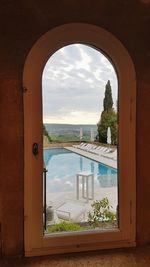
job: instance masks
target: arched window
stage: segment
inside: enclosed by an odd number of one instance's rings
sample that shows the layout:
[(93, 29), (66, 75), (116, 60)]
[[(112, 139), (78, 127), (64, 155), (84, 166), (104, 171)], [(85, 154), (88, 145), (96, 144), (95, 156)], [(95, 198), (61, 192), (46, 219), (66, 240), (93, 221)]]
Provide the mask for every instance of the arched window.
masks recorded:
[[(25, 255), (39, 255), (52, 253), (90, 250), (104, 248), (130, 246), (135, 245), (135, 103), (136, 97), (135, 74), (132, 61), (126, 50), (117, 39), (105, 30), (93, 25), (77, 23), (68, 24), (55, 28), (47, 33), (38, 40), (31, 50), (26, 60), (25, 64), (23, 77), (24, 95), (24, 118), (25, 140), (25, 235)], [(118, 192), (119, 206), (118, 210), (119, 218), (119, 226), (115, 229), (111, 229), (103, 231), (88, 231), (67, 233), (59, 235), (56, 234), (48, 236), (43, 235), (43, 183), (42, 179), (43, 173), (43, 144), (42, 135), (43, 131), (42, 116), (42, 75), (44, 67), (47, 61), (56, 51), (65, 46), (74, 43), (81, 43), (94, 47), (98, 50), (103, 52), (112, 62), (116, 70), (118, 77), (118, 99), (119, 121), (118, 137), (119, 141), (118, 154), (119, 155), (118, 166), (119, 187)]]

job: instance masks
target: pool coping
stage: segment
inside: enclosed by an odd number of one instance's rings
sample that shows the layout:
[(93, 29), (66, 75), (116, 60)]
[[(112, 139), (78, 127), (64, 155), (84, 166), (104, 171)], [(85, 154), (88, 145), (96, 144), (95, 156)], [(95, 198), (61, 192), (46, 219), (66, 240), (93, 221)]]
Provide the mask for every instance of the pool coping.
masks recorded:
[(117, 169), (117, 161), (104, 157), (100, 155), (96, 155), (90, 152), (85, 151), (78, 148), (72, 147), (63, 147), (66, 149), (78, 154), (86, 157), (96, 161), (103, 164), (113, 168)]

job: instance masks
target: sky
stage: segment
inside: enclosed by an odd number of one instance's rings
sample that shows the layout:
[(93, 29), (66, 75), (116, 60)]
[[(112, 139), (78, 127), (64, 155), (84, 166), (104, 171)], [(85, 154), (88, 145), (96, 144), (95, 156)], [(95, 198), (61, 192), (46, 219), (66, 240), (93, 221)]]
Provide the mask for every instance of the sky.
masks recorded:
[(116, 74), (112, 65), (104, 55), (97, 50), (82, 44), (71, 44), (60, 49), (51, 56), (47, 62), (43, 71), (42, 82), (43, 112), (43, 123), (55, 123), (78, 124), (97, 124), (100, 118), (100, 115), (103, 109), (103, 102), (106, 84), (108, 80), (110, 80), (114, 105), (114, 108), (116, 108), (117, 95), (118, 91), (118, 83)]

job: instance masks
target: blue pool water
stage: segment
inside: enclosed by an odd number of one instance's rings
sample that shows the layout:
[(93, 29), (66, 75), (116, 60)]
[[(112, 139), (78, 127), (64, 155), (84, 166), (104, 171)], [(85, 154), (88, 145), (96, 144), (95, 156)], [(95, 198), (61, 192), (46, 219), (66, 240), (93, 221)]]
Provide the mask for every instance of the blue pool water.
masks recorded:
[(112, 168), (80, 155), (72, 152), (66, 149), (60, 148), (62, 149), (44, 149), (44, 161), (47, 171), (48, 169), (47, 176), (47, 192), (54, 192), (69, 191), (74, 190), (75, 186), (75, 182), (76, 174), (81, 171), (89, 171), (93, 172), (96, 178), (95, 180), (96, 186), (104, 187), (108, 187), (117, 186), (117, 170)]

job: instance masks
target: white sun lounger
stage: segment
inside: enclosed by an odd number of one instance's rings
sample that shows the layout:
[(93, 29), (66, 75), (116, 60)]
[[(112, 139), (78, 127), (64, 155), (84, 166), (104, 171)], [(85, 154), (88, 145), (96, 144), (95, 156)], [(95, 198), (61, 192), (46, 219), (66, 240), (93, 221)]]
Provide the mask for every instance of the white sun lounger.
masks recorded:
[(98, 146), (91, 144), (87, 144), (89, 145), (84, 148), (85, 151), (89, 151), (89, 152), (93, 149), (97, 147)]
[(86, 151), (93, 153), (94, 153), (98, 146), (97, 145), (94, 145)]
[(63, 204), (56, 209), (56, 213), (59, 219), (65, 220), (68, 221), (79, 222), (83, 219), (84, 219), (86, 209), (85, 208), (85, 207), (77, 203), (65, 202)]
[(92, 145), (88, 143), (89, 144), (84, 145), (86, 146), (81, 147), (81, 149), (86, 150), (88, 150)]
[(94, 154), (99, 155), (103, 154), (105, 152), (109, 152), (112, 150), (110, 148), (106, 147), (99, 147), (92, 151)]
[(81, 148), (87, 145), (88, 144), (81, 142), (83, 143), (81, 143), (77, 145), (73, 145), (73, 147), (77, 148)]
[(104, 155), (104, 152), (101, 156), (105, 157), (109, 159), (115, 160), (116, 162), (117, 158), (117, 149), (113, 150), (115, 151), (109, 153), (105, 153)]

